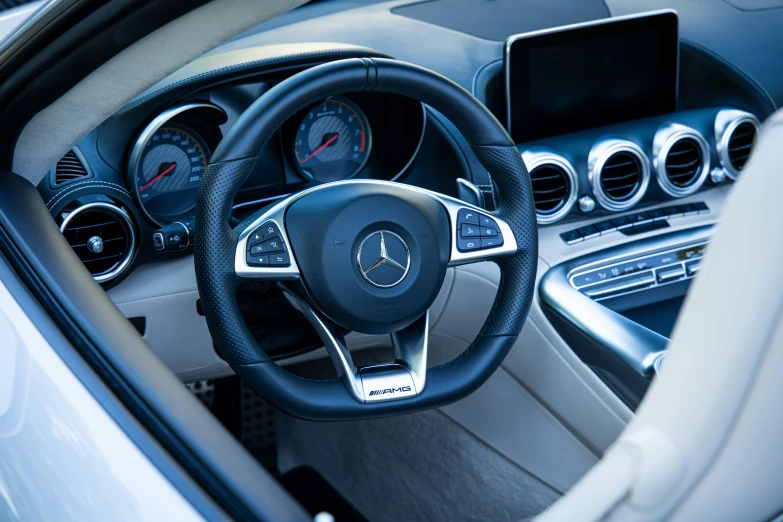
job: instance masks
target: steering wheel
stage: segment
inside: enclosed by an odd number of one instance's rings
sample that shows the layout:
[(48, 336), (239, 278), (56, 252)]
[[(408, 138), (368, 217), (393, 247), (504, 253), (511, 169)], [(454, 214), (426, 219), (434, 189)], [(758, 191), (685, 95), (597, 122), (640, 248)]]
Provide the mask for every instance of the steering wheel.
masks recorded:
[[(200, 296), (210, 333), (220, 354), (240, 377), (268, 402), (288, 414), (310, 420), (349, 420), (382, 417), (438, 407), (463, 398), (483, 384), (500, 365), (520, 333), (532, 302), (538, 254), (536, 219), (530, 179), (517, 148), (496, 118), (471, 94), (443, 76), (412, 64), (386, 59), (348, 59), (320, 65), (298, 73), (269, 90), (242, 114), (215, 152), (200, 184), (196, 207), (195, 267)], [(366, 180), (349, 180), (320, 185), (281, 200), (261, 210), (233, 229), (229, 221), (234, 197), (254, 167), (260, 150), (288, 118), (303, 108), (328, 97), (359, 91), (374, 91), (401, 94), (430, 105), (451, 120), (464, 135), (480, 162), (496, 180), (501, 202), (492, 214), (451, 197), (404, 184)], [(256, 342), (242, 317), (236, 299), (237, 284), (245, 278), (278, 281), (289, 301), (306, 316), (325, 344), (339, 380), (309, 380), (291, 374), (271, 360)], [(459, 356), (445, 365), (427, 369), (428, 310), (441, 288), (448, 266), (494, 259), (502, 270), (498, 294), (477, 339)], [(373, 334), (391, 334), (396, 360), (391, 363), (356, 369), (342, 334), (344, 329)]]

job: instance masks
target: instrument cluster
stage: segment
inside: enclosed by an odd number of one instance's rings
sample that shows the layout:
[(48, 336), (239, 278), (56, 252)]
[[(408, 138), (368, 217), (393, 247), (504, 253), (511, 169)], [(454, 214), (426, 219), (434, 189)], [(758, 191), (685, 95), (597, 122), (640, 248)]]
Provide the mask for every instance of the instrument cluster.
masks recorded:
[[(259, 162), (235, 201), (237, 208), (255, 208), (284, 195), (319, 184), (354, 178), (393, 180), (403, 175), (414, 159), (422, 140), (426, 115), (422, 103), (401, 96), (378, 93), (356, 93), (321, 100), (292, 116), (278, 132), (278, 140), (271, 140), (259, 153)], [(193, 220), (198, 186), (213, 153), (231, 122), (225, 109), (211, 101), (194, 101), (173, 106), (150, 120), (133, 144), (127, 164), (128, 184), (142, 212), (152, 225), (160, 227)]]

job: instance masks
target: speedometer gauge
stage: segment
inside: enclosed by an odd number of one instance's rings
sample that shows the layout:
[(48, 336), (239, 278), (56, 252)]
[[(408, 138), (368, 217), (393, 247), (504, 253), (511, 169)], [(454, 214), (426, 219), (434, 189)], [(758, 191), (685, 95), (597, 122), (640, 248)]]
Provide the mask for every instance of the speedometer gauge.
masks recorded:
[(151, 121), (140, 134), (129, 156), (128, 171), (128, 180), (141, 209), (150, 221), (160, 226), (194, 217), (196, 195), (201, 179), (210, 161), (211, 153), (220, 141), (219, 125), (225, 121), (226, 115), (220, 107), (207, 102), (192, 102), (167, 109)]
[(139, 200), (149, 213), (156, 215), (176, 217), (192, 210), (201, 175), (206, 169), (209, 158), (209, 150), (203, 139), (195, 131), (179, 123), (170, 123), (156, 131), (148, 142), (142, 156), (136, 182)]
[(325, 100), (310, 110), (299, 125), (295, 136), (294, 149), (295, 162), (300, 172), (308, 178), (322, 182), (326, 182), (349, 178), (357, 174), (365, 164), (369, 156), (371, 145), (371, 134), (367, 118), (358, 106), (348, 99), (336, 97)]

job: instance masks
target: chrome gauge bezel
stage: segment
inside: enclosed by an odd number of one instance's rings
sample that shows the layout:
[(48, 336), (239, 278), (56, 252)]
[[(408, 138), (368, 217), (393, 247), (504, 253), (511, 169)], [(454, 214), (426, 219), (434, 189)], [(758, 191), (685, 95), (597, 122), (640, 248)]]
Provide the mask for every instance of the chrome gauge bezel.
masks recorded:
[(138, 180), (145, 149), (149, 141), (159, 129), (170, 123), (174, 118), (194, 109), (210, 109), (219, 111), (223, 118), (227, 115), (225, 111), (217, 105), (207, 102), (191, 102), (172, 107), (161, 113), (150, 122), (138, 136), (130, 153), (127, 170), (128, 182), (133, 189), (133, 195), (145, 217), (151, 222), (160, 227), (167, 224), (152, 216), (140, 198)]
[[(349, 105), (364, 122), (366, 129), (366, 152), (361, 164), (350, 174), (339, 179), (341, 180), (354, 179), (366, 166), (372, 153), (373, 139), (373, 134), (369, 119), (363, 109), (355, 101), (343, 96), (333, 96), (320, 101), (308, 107), (302, 118), (297, 123), (297, 129), (305, 120), (310, 113), (321, 104), (330, 101), (338, 101)], [(297, 172), (304, 180), (317, 182), (318, 180), (307, 175), (304, 171), (300, 163), (296, 154), (296, 136), (298, 130), (294, 134), (292, 144), (290, 144), (292, 161)]]

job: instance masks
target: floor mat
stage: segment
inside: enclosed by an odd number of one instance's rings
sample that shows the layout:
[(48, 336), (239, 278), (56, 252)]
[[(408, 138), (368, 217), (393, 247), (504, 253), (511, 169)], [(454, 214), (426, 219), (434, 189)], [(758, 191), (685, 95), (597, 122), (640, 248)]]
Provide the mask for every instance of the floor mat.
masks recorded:
[(313, 423), (278, 414), (278, 465), (282, 472), (301, 466), (311, 466), (339, 491), (372, 522), (399, 521), (518, 521), (539, 514), (557, 498), (557, 493), (492, 449), (440, 412), (435, 410), (400, 417), (356, 422)]

